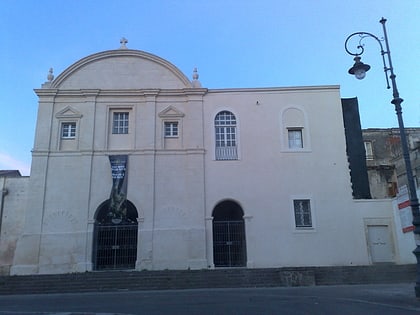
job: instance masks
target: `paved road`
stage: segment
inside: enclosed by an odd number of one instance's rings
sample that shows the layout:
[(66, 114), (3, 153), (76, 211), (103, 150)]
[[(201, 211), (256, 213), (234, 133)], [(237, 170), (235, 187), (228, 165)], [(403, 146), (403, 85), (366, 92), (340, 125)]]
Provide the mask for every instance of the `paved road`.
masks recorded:
[(403, 315), (420, 314), (420, 301), (414, 298), (413, 284), (397, 284), (393, 285), (318, 286), (314, 287), (230, 289), (172, 290), (164, 291), (124, 291), (101, 293), (60, 294), (38, 295), (11, 295), (0, 296), (0, 315), (6, 315), (29, 314), (33, 315), (48, 314), (70, 315), (77, 314), (84, 315), (107, 314), (184, 314), (188, 315), (197, 314), (203, 315), (218, 314), (274, 314), (299, 315), (303, 314), (318, 315), (335, 314), (345, 315), (376, 314), (384, 315), (399, 314)]

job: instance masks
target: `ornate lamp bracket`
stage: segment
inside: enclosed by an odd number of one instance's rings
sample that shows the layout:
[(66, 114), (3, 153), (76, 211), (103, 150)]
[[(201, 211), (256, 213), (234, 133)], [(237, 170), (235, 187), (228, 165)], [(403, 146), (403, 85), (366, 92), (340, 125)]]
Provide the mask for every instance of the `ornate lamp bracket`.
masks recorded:
[[(389, 51), (384, 50), (382, 43), (386, 39), (379, 38), (373, 34), (366, 32), (355, 32), (347, 37), (345, 41), (345, 49), (348, 54), (356, 57), (360, 57), (364, 52), (364, 45), (363, 41), (367, 38), (371, 38), (375, 39), (380, 46), (382, 59), (383, 63), (384, 69), (387, 85), (387, 89), (390, 89), (390, 86), (388, 76), (388, 71), (392, 70), (391, 66), (386, 63), (385, 55), (389, 55)], [(349, 41), (354, 38), (358, 38), (358, 42), (356, 47), (356, 51), (351, 51), (349, 48)]]

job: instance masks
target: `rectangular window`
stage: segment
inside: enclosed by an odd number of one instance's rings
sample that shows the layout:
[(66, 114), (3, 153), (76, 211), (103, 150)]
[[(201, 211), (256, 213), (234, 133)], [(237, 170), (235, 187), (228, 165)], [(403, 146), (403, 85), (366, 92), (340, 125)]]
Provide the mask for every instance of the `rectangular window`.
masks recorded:
[(236, 127), (216, 127), (216, 146), (215, 150), (216, 156), (216, 160), (237, 160), (238, 158), (236, 138)]
[(76, 135), (76, 124), (75, 122), (72, 122), (68, 123), (62, 123), (61, 136), (62, 139), (74, 139)]
[(178, 137), (178, 122), (164, 122), (164, 133), (165, 137)]
[(300, 129), (289, 129), (288, 132), (288, 144), (290, 149), (299, 149), (303, 148), (302, 130)]
[(310, 200), (306, 199), (300, 199), (296, 200), (293, 200), (294, 209), (295, 223), (296, 228), (312, 228), (313, 226), (312, 221), (312, 217), (310, 205)]
[(112, 133), (115, 134), (128, 134), (129, 120), (129, 113), (127, 112), (114, 112), (113, 115), (113, 122)]
[(216, 147), (232, 147), (236, 146), (236, 128), (234, 127), (216, 127)]
[(365, 150), (366, 154), (366, 159), (368, 160), (372, 160), (374, 159), (373, 152), (372, 142), (370, 141), (364, 141)]

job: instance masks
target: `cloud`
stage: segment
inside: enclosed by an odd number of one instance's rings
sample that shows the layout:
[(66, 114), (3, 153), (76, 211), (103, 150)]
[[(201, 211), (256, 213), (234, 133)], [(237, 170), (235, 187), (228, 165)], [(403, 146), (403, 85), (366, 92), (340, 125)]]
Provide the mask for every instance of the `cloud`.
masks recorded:
[(18, 170), (20, 171), (22, 175), (27, 176), (30, 174), (30, 164), (16, 159), (6, 153), (0, 152), (0, 169), (5, 170)]

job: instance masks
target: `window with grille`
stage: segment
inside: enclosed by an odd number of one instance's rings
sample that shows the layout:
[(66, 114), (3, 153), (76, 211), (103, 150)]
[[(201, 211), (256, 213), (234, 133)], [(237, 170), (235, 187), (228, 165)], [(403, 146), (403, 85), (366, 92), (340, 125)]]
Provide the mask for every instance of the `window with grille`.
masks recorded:
[(164, 122), (164, 133), (165, 137), (178, 137), (178, 122)]
[(127, 112), (114, 112), (113, 115), (113, 122), (112, 133), (115, 134), (128, 134), (129, 120), (129, 113)]
[(216, 156), (216, 160), (234, 160), (238, 159), (237, 150), (236, 120), (236, 118), (234, 114), (228, 111), (222, 111), (217, 114), (215, 118), (215, 136)]
[(289, 129), (288, 132), (288, 145), (290, 149), (299, 149), (303, 148), (303, 142), (302, 133), (302, 129)]
[(295, 221), (295, 227), (298, 228), (312, 228), (313, 226), (312, 221), (312, 217), (310, 204), (310, 200), (306, 199), (299, 199), (297, 200), (293, 200), (294, 211)]
[(76, 123), (74, 122), (64, 122), (66, 123), (62, 123), (61, 134), (61, 138), (64, 139), (74, 139), (76, 136)]

